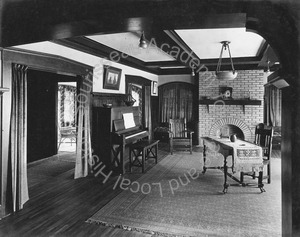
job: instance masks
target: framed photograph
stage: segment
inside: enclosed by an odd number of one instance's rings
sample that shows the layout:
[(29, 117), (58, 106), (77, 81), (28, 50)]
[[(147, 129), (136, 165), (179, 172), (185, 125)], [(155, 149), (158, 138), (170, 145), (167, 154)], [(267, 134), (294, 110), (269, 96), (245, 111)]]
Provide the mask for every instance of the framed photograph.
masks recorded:
[(152, 89), (151, 93), (152, 91), (151, 95), (154, 96), (158, 96), (158, 85), (156, 81), (153, 81), (152, 84), (151, 89)]
[(107, 65), (104, 65), (104, 72), (103, 85), (103, 89), (106, 89), (119, 90), (120, 85), (121, 75), (122, 70), (117, 68), (112, 67)]

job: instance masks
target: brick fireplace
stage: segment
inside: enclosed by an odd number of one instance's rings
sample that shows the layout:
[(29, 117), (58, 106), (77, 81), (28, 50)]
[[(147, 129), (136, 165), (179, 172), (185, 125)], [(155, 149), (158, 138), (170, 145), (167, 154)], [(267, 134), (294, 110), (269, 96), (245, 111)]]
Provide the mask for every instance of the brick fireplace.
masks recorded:
[[(222, 135), (233, 133), (239, 134), (239, 137), (249, 141), (254, 141), (254, 136), (255, 126), (259, 123), (263, 123), (263, 106), (264, 92), (263, 79), (264, 75), (263, 70), (245, 70), (241, 71), (238, 71), (238, 75), (236, 79), (232, 81), (220, 81), (211, 76), (214, 72), (210, 72), (199, 74), (199, 90), (200, 102), (204, 97), (215, 100), (218, 100), (219, 88), (225, 86), (233, 88), (232, 93), (232, 104), (227, 104), (223, 103), (222, 100), (214, 104), (199, 104), (199, 137), (204, 136), (212, 136), (221, 131)], [(259, 105), (250, 104), (253, 100), (262, 102)], [(236, 101), (240, 101), (242, 104), (235, 104)], [(248, 98), (250, 95), (250, 101)]]
[(239, 119), (231, 117), (227, 117), (221, 119), (217, 121), (210, 127), (209, 132), (209, 136), (214, 136), (218, 133), (222, 136), (228, 136), (231, 134), (237, 134), (237, 137), (250, 141), (252, 137), (252, 133), (251, 130), (247, 124), (243, 121)]

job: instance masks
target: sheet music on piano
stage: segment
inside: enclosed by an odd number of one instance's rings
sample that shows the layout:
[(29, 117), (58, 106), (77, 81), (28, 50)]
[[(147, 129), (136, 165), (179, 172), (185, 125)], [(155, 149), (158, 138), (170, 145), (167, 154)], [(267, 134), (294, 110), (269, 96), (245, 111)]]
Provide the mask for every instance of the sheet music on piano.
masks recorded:
[(124, 113), (123, 115), (124, 125), (125, 129), (131, 128), (136, 126), (134, 120), (134, 118), (133, 113)]

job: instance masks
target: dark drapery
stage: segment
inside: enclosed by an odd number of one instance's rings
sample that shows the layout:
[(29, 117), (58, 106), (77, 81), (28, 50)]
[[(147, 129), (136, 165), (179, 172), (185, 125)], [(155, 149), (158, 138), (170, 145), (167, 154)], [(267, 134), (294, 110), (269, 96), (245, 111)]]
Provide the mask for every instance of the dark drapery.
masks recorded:
[(272, 85), (271, 86), (265, 87), (265, 122), (269, 125), (279, 127), (281, 126), (281, 117), (282, 107), (281, 103), (282, 99), (282, 95), (281, 90), (280, 90), (276, 87)]
[(12, 67), (12, 101), (10, 125), (10, 138), (8, 167), (7, 188), (7, 206), (8, 212), (14, 212), (22, 209), (24, 204), (29, 200), (27, 176), (27, 67), (23, 65), (13, 64)]
[(190, 85), (186, 83), (171, 83), (164, 85), (159, 88), (159, 99), (160, 123), (168, 123), (170, 118), (174, 119), (176, 118), (183, 119), (185, 118), (190, 123), (193, 119), (193, 91)]

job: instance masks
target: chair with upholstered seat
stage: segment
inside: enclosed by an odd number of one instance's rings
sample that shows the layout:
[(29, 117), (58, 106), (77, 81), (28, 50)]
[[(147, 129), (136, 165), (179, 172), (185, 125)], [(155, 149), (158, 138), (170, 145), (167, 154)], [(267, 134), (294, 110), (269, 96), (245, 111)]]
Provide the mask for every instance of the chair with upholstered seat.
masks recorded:
[[(271, 159), (272, 146), (273, 132), (273, 128), (272, 126), (268, 126), (262, 123), (261, 123), (256, 126), (255, 131), (255, 138), (254, 143), (262, 147), (263, 155), (263, 160), (264, 166), (268, 167), (266, 172), (268, 174), (262, 178), (267, 180), (268, 183), (271, 183)], [(246, 175), (251, 176), (255, 179), (255, 173), (253, 172), (251, 173), (241, 173), (241, 179), (243, 182), (243, 176)]]
[(186, 120), (187, 119), (170, 119), (169, 122), (169, 133), (170, 141), (169, 139), (170, 145), (170, 153), (173, 154), (173, 150), (188, 150), (192, 155), (192, 136), (194, 132), (190, 130), (187, 129)]

